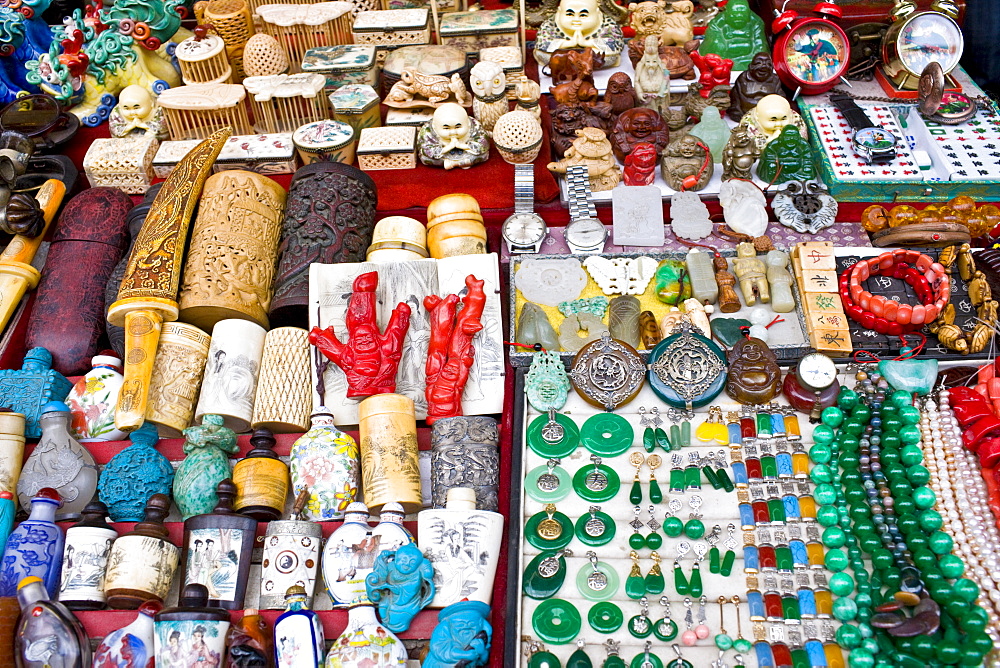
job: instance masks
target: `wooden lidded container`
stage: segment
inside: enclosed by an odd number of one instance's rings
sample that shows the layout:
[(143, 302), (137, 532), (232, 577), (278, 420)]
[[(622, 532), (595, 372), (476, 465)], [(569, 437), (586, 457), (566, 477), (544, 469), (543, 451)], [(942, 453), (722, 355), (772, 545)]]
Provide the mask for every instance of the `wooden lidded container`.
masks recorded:
[(230, 126), (233, 135), (255, 134), (249, 121), (246, 104), (246, 89), (240, 84), (190, 84), (164, 90), (157, 99), (157, 103), (164, 109), (171, 140), (204, 139), (221, 129)]
[(218, 322), (213, 329), (212, 338), (205, 374), (194, 418), (199, 423), (206, 414), (222, 415), (225, 426), (237, 433), (247, 432), (250, 426), (266, 331), (258, 325), (244, 319), (225, 319)]
[(144, 521), (136, 524), (132, 532), (121, 536), (115, 540), (108, 558), (105, 580), (105, 590), (108, 606), (117, 609), (137, 609), (142, 603), (152, 600), (162, 603), (169, 592), (174, 573), (178, 565), (180, 550), (169, 541), (169, 533), (163, 522), (170, 510), (170, 498), (164, 494), (154, 494), (147, 502)]
[(373, 512), (378, 512), (384, 504), (395, 501), (402, 504), (406, 513), (417, 512), (422, 506), (421, 485), (414, 401), (404, 395), (387, 393), (370, 396), (361, 401), (358, 410), (363, 489), (366, 503)]
[(276, 441), (269, 429), (255, 429), (250, 439), (253, 449), (233, 467), (232, 480), (236, 487), (236, 495), (233, 507), (235, 511), (259, 521), (270, 521), (279, 519), (284, 511), (289, 488), (289, 468), (274, 451)]
[(372, 237), (372, 242), (367, 251), (367, 261), (374, 262), (391, 262), (423, 259), (429, 256), (426, 239), (426, 228), (418, 221), (412, 218), (404, 216), (389, 216), (379, 221), (375, 226)]
[(175, 53), (181, 72), (181, 77), (185, 84), (232, 83), (232, 69), (224, 40), (217, 34), (207, 34), (206, 26), (198, 26), (195, 30), (195, 36), (184, 40), (177, 45)]
[(238, 81), (245, 76), (243, 64), (245, 46), (255, 32), (251, 12), (252, 7), (244, 0), (209, 0), (204, 4), (204, 14), (199, 14), (200, 1), (195, 6), (195, 12), (198, 22), (211, 25), (224, 42), (227, 55), (232, 64), (234, 81)]
[(439, 259), (453, 256), (486, 253), (486, 232), (478, 202), (473, 196), (459, 193), (441, 196), (432, 201), (427, 208), (427, 244), (431, 257)]
[(3, 409), (0, 413), (0, 492), (4, 491), (11, 492), (14, 496), (15, 509), (17, 502), (17, 484), (24, 461), (24, 452), (25, 438), (24, 434), (25, 418), (23, 414)]
[(267, 327), (286, 192), (274, 180), (256, 173), (242, 170), (225, 170), (209, 177), (204, 185), (184, 267), (179, 299), (180, 319), (209, 332), (222, 319), (241, 318)]
[(146, 420), (156, 425), (160, 438), (180, 438), (183, 431), (191, 422), (204, 371), (211, 338), (197, 327), (182, 322), (167, 322), (162, 325), (150, 383), (149, 398), (147, 405)]
[(275, 433), (295, 433), (308, 431), (311, 423), (310, 417), (313, 409), (313, 394), (311, 384), (311, 358), (307, 330), (295, 327), (280, 327), (266, 333), (260, 374), (257, 387), (252, 423), (253, 429), (263, 428)]

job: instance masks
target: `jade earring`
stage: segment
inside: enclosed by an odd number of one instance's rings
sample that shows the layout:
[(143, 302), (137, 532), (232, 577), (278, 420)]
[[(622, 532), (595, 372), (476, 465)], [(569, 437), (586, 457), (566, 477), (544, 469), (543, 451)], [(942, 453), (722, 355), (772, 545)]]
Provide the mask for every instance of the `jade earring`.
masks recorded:
[(723, 420), (721, 407), (715, 406), (709, 408), (709, 418), (696, 429), (695, 435), (698, 440), (704, 442), (715, 442), (724, 445), (729, 444), (728, 431)]
[(629, 463), (636, 468), (634, 477), (629, 496), (630, 503), (639, 505), (642, 501), (642, 490), (640, 480), (640, 471), (646, 460), (644, 456), (638, 452), (632, 452), (629, 458)]
[(689, 515), (689, 519), (684, 525), (683, 532), (686, 537), (692, 540), (700, 540), (705, 534), (705, 526), (701, 519), (700, 509), (703, 503), (703, 498), (699, 495), (693, 495), (689, 501), (689, 505), (693, 511)]
[(649, 492), (650, 501), (653, 503), (659, 503), (663, 500), (663, 496), (661, 490), (655, 477), (655, 470), (661, 465), (662, 461), (661, 457), (656, 454), (649, 454), (646, 459), (646, 466), (650, 469)]
[(639, 532), (645, 524), (638, 518), (641, 512), (641, 507), (638, 505), (634, 505), (634, 518), (629, 524), (635, 530), (629, 539), (629, 546), (635, 550), (642, 549), (646, 546), (646, 538)]
[(554, 552), (542, 552), (531, 560), (526, 568), (524, 573), (522, 589), (525, 595), (536, 600), (548, 599), (557, 593), (564, 583), (567, 571), (566, 557), (571, 557), (573, 553), (568, 548)]
[(683, 541), (677, 546), (677, 559), (675, 559), (673, 566), (674, 584), (676, 593), (681, 596), (687, 596), (690, 591), (688, 582), (684, 574), (681, 564), (681, 560), (691, 549), (690, 543)]
[(661, 536), (657, 532), (660, 527), (660, 525), (655, 518), (655, 506), (651, 504), (648, 510), (650, 518), (647, 524), (651, 531), (645, 538), (645, 545), (651, 549), (659, 549), (662, 545), (663, 541)]
[(723, 558), (720, 570), (720, 574), (726, 577), (731, 575), (735, 561), (736, 555), (735, 549), (738, 545), (735, 535), (736, 531), (736, 526), (733, 522), (727, 526), (728, 536), (722, 545), (728, 549)]
[(700, 564), (707, 550), (707, 544), (699, 543), (694, 546), (694, 551), (696, 555), (696, 560), (692, 569), (689, 581), (688, 590), (691, 596), (696, 597), (700, 597), (703, 592), (703, 586), (700, 568)]
[(630, 618), (627, 626), (630, 634), (634, 637), (640, 639), (645, 638), (652, 633), (652, 625), (648, 616), (648, 599), (644, 596), (639, 599), (641, 613)]
[(664, 590), (665, 583), (660, 564), (661, 558), (657, 551), (653, 551), (650, 556), (654, 563), (644, 580), (645, 588), (646, 593), (652, 595), (661, 594)]
[(663, 617), (654, 624), (653, 631), (656, 637), (660, 640), (666, 642), (673, 640), (677, 636), (678, 630), (676, 623), (671, 619), (670, 602), (668, 596), (661, 596), (659, 601), (664, 610)]
[(644, 427), (643, 438), (643, 446), (646, 452), (652, 452), (657, 445), (656, 430), (662, 431), (659, 425), (663, 423), (659, 413), (658, 407), (654, 407), (647, 413), (646, 407), (640, 407), (639, 411), (640, 419), (640, 425)]
[(680, 536), (683, 531), (683, 522), (676, 515), (683, 507), (682, 503), (679, 499), (673, 498), (667, 503), (668, 507), (662, 527), (666, 535), (673, 538)]
[(744, 654), (748, 652), (752, 649), (752, 644), (750, 640), (743, 638), (742, 633), (740, 614), (740, 598), (738, 595), (734, 595), (731, 599), (736, 609), (737, 631), (737, 637), (733, 645), (734, 649), (740, 654)]
[(701, 491), (701, 474), (700, 455), (696, 452), (689, 452), (688, 457), (688, 464), (684, 470), (685, 491)]
[(720, 632), (714, 638), (714, 642), (716, 646), (720, 651), (720, 659), (722, 654), (733, 647), (733, 639), (727, 632), (725, 628), (725, 609), (726, 597), (720, 596), (717, 601), (719, 606), (720, 624)]
[(626, 668), (625, 661), (619, 657), (620, 645), (621, 644), (610, 638), (605, 641), (605, 648), (607, 655), (607, 657), (603, 663), (601, 668)]
[(652, 653), (652, 642), (647, 640), (641, 653), (634, 657), (630, 665), (642, 668), (663, 668), (664, 664), (660, 658)]
[(722, 530), (721, 525), (715, 524), (712, 529), (705, 537), (706, 542), (710, 545), (709, 553), (709, 568), (711, 573), (715, 574), (719, 574), (721, 567), (721, 558), (720, 551), (718, 547)]
[(675, 453), (671, 455), (671, 468), (669, 478), (669, 491), (673, 494), (682, 494), (685, 489), (685, 477), (683, 465), (683, 457)]
[(725, 450), (719, 450), (716, 454), (715, 460), (718, 466), (715, 472), (715, 476), (720, 488), (729, 493), (735, 490), (735, 486), (727, 470), (728, 465), (727, 460), (727, 454)]
[(631, 550), (628, 557), (633, 561), (629, 575), (626, 580), (625, 590), (628, 597), (634, 600), (638, 600), (643, 599), (646, 591), (645, 584), (639, 564), (639, 555), (635, 550)]
[(560, 466), (561, 460), (557, 458), (550, 458), (545, 465), (534, 468), (527, 474), (525, 482), (525, 491), (530, 498), (541, 503), (554, 503), (565, 499), (570, 492), (571, 487), (569, 474)]
[(677, 644), (673, 644), (672, 648), (676, 655), (676, 658), (672, 660), (668, 663), (666, 668), (693, 668), (693, 664), (689, 661), (683, 658), (681, 652), (680, 648)]

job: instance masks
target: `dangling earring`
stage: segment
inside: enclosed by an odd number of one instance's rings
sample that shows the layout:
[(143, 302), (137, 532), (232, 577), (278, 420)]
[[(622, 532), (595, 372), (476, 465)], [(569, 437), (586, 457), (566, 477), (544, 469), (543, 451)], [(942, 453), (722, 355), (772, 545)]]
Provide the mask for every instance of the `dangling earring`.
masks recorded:
[(649, 493), (649, 498), (652, 503), (660, 503), (663, 499), (662, 493), (655, 476), (655, 470), (661, 465), (662, 461), (661, 457), (656, 454), (649, 454), (645, 460), (646, 466), (650, 468)]
[(727, 528), (729, 535), (723, 543), (727, 550), (723, 558), (720, 570), (720, 574), (726, 577), (731, 575), (735, 560), (736, 555), (735, 550), (737, 546), (737, 542), (735, 537), (736, 527), (734, 523), (730, 523)]
[(683, 531), (684, 524), (680, 518), (676, 517), (676, 513), (682, 509), (683, 505), (679, 499), (673, 498), (668, 503), (668, 509), (666, 513), (663, 525), (663, 529), (665, 534), (670, 537), (679, 537)]
[(644, 449), (648, 453), (652, 452), (657, 445), (656, 430), (660, 430), (660, 424), (662, 424), (662, 420), (659, 415), (659, 411), (658, 407), (654, 407), (650, 410), (648, 416), (646, 407), (640, 407), (639, 411), (640, 419), (640, 423), (644, 428), (643, 436), (642, 440)]
[(700, 597), (703, 592), (703, 585), (700, 570), (700, 564), (707, 550), (707, 546), (703, 543), (699, 543), (694, 546), (694, 551), (697, 557), (692, 569), (691, 575), (689, 581), (688, 590), (691, 596)]
[(649, 572), (646, 576), (644, 581), (646, 593), (654, 595), (663, 593), (665, 584), (660, 565), (661, 560), (658, 552), (653, 551), (650, 556), (654, 563)]
[(602, 664), (602, 668), (627, 668), (624, 660), (620, 658), (619, 653), (620, 644), (612, 639), (608, 638), (604, 644), (607, 655), (607, 657)]
[(669, 491), (673, 494), (683, 494), (685, 488), (684, 481), (683, 456), (675, 453), (671, 457), (671, 467), (669, 479)]
[(566, 668), (593, 668), (593, 664), (589, 657), (586, 653), (585, 649), (586, 644), (584, 640), (578, 638), (577, 643), (577, 648), (570, 656), (567, 660)]
[(632, 617), (628, 623), (628, 630), (633, 637), (641, 639), (646, 637), (652, 633), (652, 627), (648, 615), (648, 599), (644, 596), (639, 599), (641, 613)]
[(698, 639), (706, 639), (710, 632), (707, 622), (706, 612), (707, 600), (707, 596), (701, 596), (699, 599), (699, 609), (698, 624), (695, 628), (695, 633)]
[(637, 505), (634, 508), (634, 518), (629, 524), (634, 530), (628, 541), (631, 548), (635, 550), (643, 549), (646, 545), (646, 539), (639, 531), (645, 525), (639, 518), (641, 511), (641, 507)]
[(642, 493), (640, 479), (640, 472), (641, 468), (646, 461), (644, 456), (638, 452), (634, 452), (629, 456), (629, 461), (636, 469), (632, 486), (630, 492), (629, 499), (632, 504), (636, 505), (642, 503)]
[(705, 540), (710, 546), (709, 553), (710, 573), (717, 574), (720, 572), (721, 564), (721, 555), (717, 545), (720, 539), (721, 531), (721, 525), (714, 525), (710, 533), (706, 535)]
[(657, 638), (665, 642), (673, 640), (679, 632), (676, 623), (671, 619), (670, 604), (668, 596), (662, 596), (659, 602), (664, 608), (664, 612), (663, 617), (654, 624), (653, 631)]
[(650, 518), (647, 524), (651, 531), (645, 538), (645, 543), (648, 548), (656, 550), (660, 548), (663, 542), (662, 538), (656, 531), (661, 527), (655, 518), (655, 506), (651, 504), (649, 507)]
[(625, 591), (628, 597), (634, 600), (638, 600), (644, 597), (645, 591), (645, 585), (639, 565), (639, 555), (635, 550), (631, 550), (629, 556), (632, 562), (630, 573), (626, 581)]
[(684, 574), (681, 566), (680, 559), (690, 551), (690, 544), (683, 540), (678, 546), (677, 550), (678, 556), (673, 565), (675, 592), (679, 595), (684, 596), (689, 594), (689, 584)]
[(697, 642), (697, 633), (693, 630), (694, 622), (692, 606), (693, 602), (690, 597), (686, 597), (683, 602), (686, 609), (685, 616), (685, 630), (681, 635), (681, 642), (686, 646), (694, 646)]

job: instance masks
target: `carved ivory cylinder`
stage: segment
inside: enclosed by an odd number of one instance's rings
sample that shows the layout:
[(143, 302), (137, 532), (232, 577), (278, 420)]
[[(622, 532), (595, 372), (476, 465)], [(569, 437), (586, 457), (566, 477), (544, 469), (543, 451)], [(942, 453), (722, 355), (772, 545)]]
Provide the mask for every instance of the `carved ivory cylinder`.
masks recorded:
[(422, 506), (421, 483), (418, 456), (416, 421), (413, 401), (405, 395), (387, 394), (374, 395), (363, 400), (359, 406), (359, 429), (364, 500), (371, 511), (376, 514), (385, 503), (395, 501), (403, 505), (405, 512), (410, 513), (418, 511)]
[(272, 296), (282, 218), (286, 195), (284, 189), (268, 177), (242, 170), (226, 170), (208, 178), (203, 189), (185, 263), (179, 301), (180, 319), (209, 332), (222, 319), (241, 318), (268, 328), (268, 313)]
[(228, 319), (217, 323), (214, 328), (203, 382), (194, 420), (200, 422), (205, 414), (215, 414), (223, 417), (224, 425), (238, 433), (248, 431), (250, 427), (266, 332), (262, 327), (246, 320)]
[(146, 420), (156, 425), (160, 438), (177, 438), (182, 436), (182, 431), (191, 424), (194, 408), (204, 371), (211, 338), (197, 327), (179, 322), (168, 322), (162, 324), (159, 342), (154, 362), (147, 405)]
[(13, 412), (0, 412), (0, 491), (7, 491), (14, 494), (15, 504), (17, 500), (17, 484), (24, 461), (24, 452), (25, 438), (24, 434), (25, 418), (24, 414)]
[(292, 433), (309, 431), (311, 421), (313, 394), (311, 384), (311, 359), (307, 330), (295, 327), (282, 327), (270, 331), (266, 335), (254, 406), (252, 428), (265, 428), (274, 433)]

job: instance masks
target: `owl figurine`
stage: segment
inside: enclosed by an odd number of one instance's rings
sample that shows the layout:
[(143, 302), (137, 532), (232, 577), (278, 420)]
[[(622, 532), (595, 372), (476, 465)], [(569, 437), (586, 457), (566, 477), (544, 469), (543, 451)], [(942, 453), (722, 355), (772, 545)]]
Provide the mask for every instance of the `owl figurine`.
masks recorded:
[(506, 94), (506, 77), (501, 66), (495, 62), (483, 61), (476, 64), (470, 71), (470, 81), (472, 93), (474, 98), (472, 107), (474, 116), (490, 136), (498, 119), (509, 110)]

